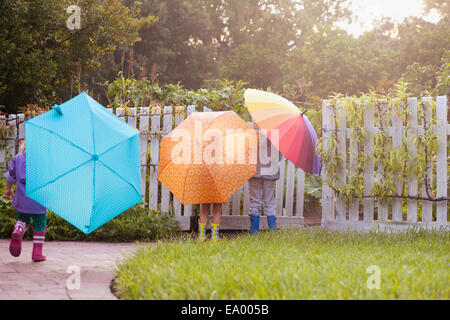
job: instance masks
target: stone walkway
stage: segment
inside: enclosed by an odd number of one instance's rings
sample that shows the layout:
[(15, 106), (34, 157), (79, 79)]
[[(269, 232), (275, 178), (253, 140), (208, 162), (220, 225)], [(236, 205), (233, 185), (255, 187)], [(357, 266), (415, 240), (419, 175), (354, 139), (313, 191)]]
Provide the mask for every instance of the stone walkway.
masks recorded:
[(74, 299), (105, 300), (116, 299), (110, 290), (110, 283), (114, 276), (114, 271), (117, 261), (134, 252), (138, 246), (136, 243), (117, 243), (67, 242), (45, 242), (44, 253), (48, 260), (44, 262), (36, 263), (31, 260), (32, 241), (24, 241), (21, 256), (17, 258), (12, 257), (9, 252), (9, 240), (0, 240), (0, 300), (28, 300), (32, 299), (47, 300), (63, 300)]

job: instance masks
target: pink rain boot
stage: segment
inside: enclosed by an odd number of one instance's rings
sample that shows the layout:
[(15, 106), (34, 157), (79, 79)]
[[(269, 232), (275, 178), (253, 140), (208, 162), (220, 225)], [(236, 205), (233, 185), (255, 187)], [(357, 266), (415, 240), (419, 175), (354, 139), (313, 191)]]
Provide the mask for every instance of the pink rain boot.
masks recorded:
[(11, 233), (11, 238), (9, 250), (11, 255), (15, 257), (19, 257), (21, 253), (22, 245), (22, 240), (27, 228), (27, 227), (26, 223), (22, 220), (17, 220), (15, 223), (14, 230), (12, 234)]
[(33, 231), (33, 243), (32, 260), (36, 262), (44, 261), (47, 259), (46, 258), (42, 253), (45, 237), (46, 232), (44, 231)]

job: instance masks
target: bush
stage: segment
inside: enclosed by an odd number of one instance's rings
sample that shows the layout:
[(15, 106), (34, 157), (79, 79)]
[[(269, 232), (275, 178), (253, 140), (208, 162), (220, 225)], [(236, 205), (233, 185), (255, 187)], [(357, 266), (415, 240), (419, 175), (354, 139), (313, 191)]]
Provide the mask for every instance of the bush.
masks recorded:
[[(117, 242), (124, 242), (141, 241), (145, 242), (169, 238), (175, 235), (178, 230), (177, 222), (167, 215), (153, 211), (148, 214), (148, 209), (145, 203), (140, 203), (126, 211), (90, 234), (86, 235), (50, 211), (47, 216), (47, 231), (46, 240), (63, 241), (94, 241)], [(0, 195), (0, 238), (9, 238), (12, 231), (16, 214), (9, 201)], [(30, 241), (32, 234), (28, 231), (24, 238)]]

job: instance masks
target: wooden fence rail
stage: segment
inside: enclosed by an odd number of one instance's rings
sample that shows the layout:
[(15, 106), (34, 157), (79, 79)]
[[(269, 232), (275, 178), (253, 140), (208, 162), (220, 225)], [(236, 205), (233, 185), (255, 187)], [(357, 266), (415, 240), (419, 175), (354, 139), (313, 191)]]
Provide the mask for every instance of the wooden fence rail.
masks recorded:
[[(191, 205), (185, 206), (158, 181), (158, 169), (160, 140), (192, 113), (198, 111), (194, 105), (183, 109), (166, 106), (160, 112), (146, 108), (134, 109), (136, 108), (110, 110), (130, 125), (140, 131), (141, 184), (143, 197), (148, 202), (150, 211), (154, 209), (173, 216), (179, 223), (181, 230), (188, 230), (196, 226), (194, 222), (199, 210), (199, 205)], [(305, 173), (284, 159), (281, 163), (281, 178), (276, 183), (276, 200), (277, 222), (280, 227), (303, 227), (304, 189)], [(249, 197), (248, 182), (233, 195), (223, 207), (223, 213), (221, 229), (245, 230), (249, 228), (248, 212), (249, 208)], [(24, 114), (19, 114), (0, 117), (0, 123), (9, 125), (11, 129), (8, 135), (5, 139), (0, 140), (0, 165), (4, 171), (12, 157), (17, 153), (20, 140), (25, 138), (24, 122), (26, 118)], [(261, 229), (267, 228), (266, 219), (261, 219)], [(201, 111), (206, 112), (212, 111), (204, 107)]]
[[(338, 198), (332, 188), (324, 182), (322, 197), (322, 225), (330, 229), (393, 230), (404, 230), (413, 227), (432, 229), (448, 228), (448, 201), (428, 201), (412, 199), (393, 198), (389, 200), (383, 201), (370, 197), (373, 183), (374, 171), (384, 172), (382, 167), (374, 168), (373, 158), (374, 146), (374, 135), (380, 130), (384, 130), (391, 139), (393, 148), (400, 147), (406, 132), (401, 119), (396, 112), (392, 112), (392, 117), (389, 124), (381, 128), (374, 125), (374, 110), (370, 108), (364, 108), (364, 125), (368, 135), (364, 147), (364, 151), (369, 159), (366, 163), (364, 178), (364, 196), (368, 196), (361, 201), (356, 200), (348, 206), (344, 198)], [(428, 165), (428, 184), (436, 183), (436, 198), (447, 198), (448, 190), (448, 135), (450, 135), (450, 126), (447, 119), (448, 110), (446, 97), (436, 97), (436, 114), (425, 113), (426, 120), (434, 116), (438, 123), (431, 129), (437, 134), (440, 141), (435, 161), (430, 161)], [(338, 147), (337, 152), (343, 156), (343, 165), (337, 173), (341, 181), (345, 181), (347, 171), (354, 172), (357, 146), (351, 135), (347, 125), (345, 109), (338, 106), (338, 115), (336, 121), (339, 129), (336, 129), (330, 100), (324, 100), (322, 110), (324, 145), (325, 149), (332, 132), (336, 130)], [(411, 111), (411, 117), (408, 122), (407, 134), (411, 142), (413, 137), (423, 135), (424, 131), (423, 127), (419, 125), (417, 114), (418, 98), (409, 98), (406, 107)], [(407, 183), (408, 196), (421, 198), (429, 198), (426, 191), (425, 185), (419, 186), (416, 177), (410, 177)], [(413, 143), (409, 142), (408, 149), (410, 157), (414, 157), (417, 151)], [(322, 174), (324, 181), (329, 179), (325, 164)], [(423, 98), (421, 102), (428, 104), (432, 103), (432, 98)], [(397, 194), (402, 194), (402, 185), (397, 182)], [(389, 108), (387, 101), (381, 100), (380, 105), (384, 108)]]

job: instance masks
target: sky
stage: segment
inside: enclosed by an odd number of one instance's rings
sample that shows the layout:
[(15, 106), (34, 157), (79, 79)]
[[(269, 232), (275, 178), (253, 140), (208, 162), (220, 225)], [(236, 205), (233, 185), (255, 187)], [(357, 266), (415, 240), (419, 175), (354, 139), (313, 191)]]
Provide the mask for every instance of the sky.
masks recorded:
[(405, 17), (412, 16), (418, 17), (423, 16), (427, 21), (436, 22), (439, 20), (439, 16), (437, 12), (433, 11), (429, 14), (425, 16), (423, 15), (424, 7), (423, 0), (353, 0), (352, 11), (358, 16), (358, 20), (350, 25), (348, 24), (341, 24), (348, 32), (356, 36), (360, 36), (363, 32), (373, 28), (373, 21), (383, 16), (392, 18), (396, 21), (401, 22)]

